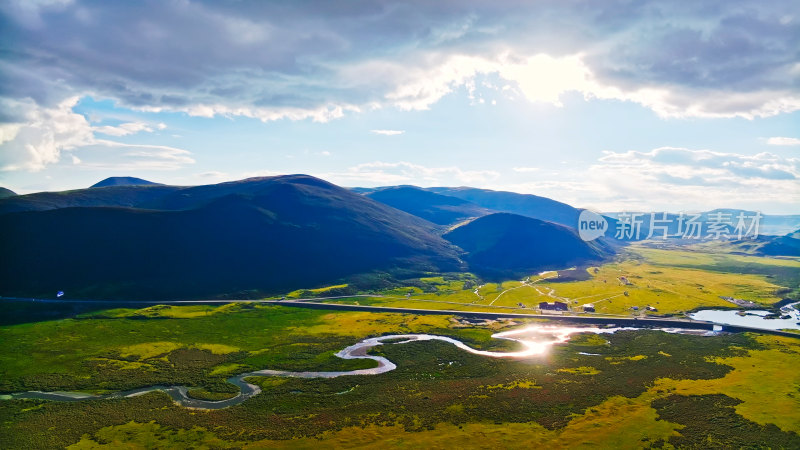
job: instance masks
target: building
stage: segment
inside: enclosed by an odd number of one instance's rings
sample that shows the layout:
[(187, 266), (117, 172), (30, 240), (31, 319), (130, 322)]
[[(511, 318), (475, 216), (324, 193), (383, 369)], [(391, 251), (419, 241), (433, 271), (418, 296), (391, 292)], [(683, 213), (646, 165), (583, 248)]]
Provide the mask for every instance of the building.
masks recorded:
[(596, 312), (595, 307), (592, 305), (584, 305), (583, 307), (583, 311), (586, 312)]
[(564, 311), (568, 311), (568, 305), (565, 303), (556, 301), (552, 303), (547, 302), (543, 302), (539, 303), (539, 309), (542, 310)]

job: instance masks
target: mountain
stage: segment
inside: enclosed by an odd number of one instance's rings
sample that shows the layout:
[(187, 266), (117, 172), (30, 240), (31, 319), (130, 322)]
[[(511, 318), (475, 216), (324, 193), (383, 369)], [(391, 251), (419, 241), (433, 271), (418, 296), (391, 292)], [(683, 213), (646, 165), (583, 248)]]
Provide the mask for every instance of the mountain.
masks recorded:
[[(680, 225), (681, 215), (674, 213), (626, 212), (629, 220), (633, 220), (631, 214), (636, 214), (636, 220), (641, 222), (641, 238), (647, 238), (653, 216), (655, 214), (654, 230), (653, 235), (657, 238), (662, 238), (663, 232), (660, 227), (666, 226), (669, 235), (679, 235), (688, 234), (692, 236), (697, 235), (690, 230), (690, 221), (696, 222), (696, 228), (691, 229), (699, 232), (699, 236), (704, 238), (710, 234), (715, 235), (709, 227), (713, 223), (720, 223), (719, 228), (724, 236), (726, 234), (732, 236), (738, 235), (737, 226), (741, 215), (744, 228), (742, 234), (752, 235), (756, 229), (750, 230), (750, 226), (756, 216), (757, 212), (738, 209), (716, 209), (704, 212), (683, 214), (683, 225)], [(758, 220), (758, 235), (781, 236), (800, 228), (800, 215), (767, 215), (761, 214)], [(618, 212), (607, 212), (603, 215), (619, 220), (622, 214)]]
[(159, 183), (152, 182), (142, 179), (134, 177), (109, 177), (91, 186), (91, 188), (95, 188), (113, 186), (131, 186), (154, 185), (159, 185)]
[(446, 233), (443, 237), (467, 252), (464, 258), (471, 270), (483, 276), (494, 278), (523, 275), (545, 269), (560, 269), (601, 260), (611, 250), (601, 244), (583, 242), (573, 229), (549, 222), (509, 213), (494, 213), (473, 220)]
[(397, 186), (380, 189), (364, 194), (375, 200), (429, 221), (441, 225), (447, 225), (454, 224), (469, 218), (479, 217), (493, 212), (465, 200), (428, 191), (412, 186)]
[(493, 211), (510, 213), (556, 223), (573, 228), (577, 226), (581, 209), (551, 199), (534, 195), (465, 187), (435, 187), (425, 189), (439, 194), (462, 199)]
[(760, 236), (759, 239), (765, 240), (764, 244), (757, 248), (755, 252), (760, 255), (769, 256), (800, 256), (800, 229), (784, 236)]
[(94, 188), (57, 192), (42, 192), (0, 199), (0, 214), (28, 211), (40, 211), (72, 207), (141, 207), (141, 205), (154, 203), (156, 199), (168, 194), (185, 188), (174, 186), (154, 185), (140, 186), (136, 185), (130, 186), (121, 185), (101, 188)]
[[(173, 188), (143, 202), (164, 208), (76, 207), (0, 214), (0, 234), (14, 238), (0, 240), (0, 251), (7, 263), (0, 266), (1, 295), (50, 297), (60, 289), (73, 298), (129, 299), (196, 298), (207, 296), (259, 295), (333, 283), (347, 276), (378, 271), (409, 270), (458, 270), (462, 267), (455, 248), (435, 233), (433, 224), (322, 180), (304, 174), (253, 179), (191, 188)], [(65, 197), (83, 197), (85, 190), (62, 193)], [(125, 186), (124, 188), (155, 189), (160, 186)], [(103, 191), (123, 188), (118, 186), (96, 190)]]
[(8, 189), (0, 187), (0, 199), (16, 196), (17, 194), (14, 192)]

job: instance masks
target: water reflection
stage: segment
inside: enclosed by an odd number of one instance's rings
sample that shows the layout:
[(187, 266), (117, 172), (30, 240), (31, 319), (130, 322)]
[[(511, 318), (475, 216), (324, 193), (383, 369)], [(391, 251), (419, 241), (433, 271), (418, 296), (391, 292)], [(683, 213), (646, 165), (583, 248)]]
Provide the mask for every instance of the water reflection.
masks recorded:
[[(83, 393), (31, 391), (13, 394), (3, 397), (15, 399), (41, 399), (63, 401), (79, 401), (138, 396), (156, 390), (165, 392), (177, 403), (185, 407), (200, 409), (220, 409), (239, 404), (261, 392), (258, 386), (245, 381), (246, 377), (259, 376), (276, 376), (306, 378), (331, 378), (343, 376), (376, 375), (394, 370), (397, 366), (388, 359), (382, 356), (367, 354), (371, 348), (381, 345), (398, 345), (412, 342), (437, 340), (449, 343), (472, 354), (501, 358), (516, 358), (533, 357), (545, 354), (554, 345), (567, 342), (572, 335), (579, 333), (607, 334), (622, 330), (632, 330), (636, 328), (567, 327), (563, 326), (536, 325), (524, 328), (493, 334), (493, 338), (515, 341), (522, 345), (522, 350), (506, 352), (479, 350), (451, 337), (423, 334), (390, 335), (365, 339), (340, 351), (335, 355), (343, 359), (369, 359), (377, 362), (377, 367), (347, 371), (306, 371), (300, 372), (265, 369), (246, 373), (231, 377), (227, 381), (239, 387), (240, 391), (238, 395), (230, 399), (218, 401), (199, 400), (188, 396), (188, 388), (184, 386), (153, 386), (105, 395), (91, 395)], [(670, 332), (678, 330), (662, 330)]]

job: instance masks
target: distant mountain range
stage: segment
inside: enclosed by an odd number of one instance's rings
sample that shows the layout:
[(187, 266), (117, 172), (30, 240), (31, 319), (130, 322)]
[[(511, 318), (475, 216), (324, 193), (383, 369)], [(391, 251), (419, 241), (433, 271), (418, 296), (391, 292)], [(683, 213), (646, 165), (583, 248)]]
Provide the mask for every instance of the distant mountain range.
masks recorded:
[[(34, 210), (0, 214), (0, 234), (14, 237), (0, 241), (4, 262), (0, 269), (0, 289), (3, 295), (52, 296), (59, 289), (74, 297), (126, 299), (155, 298), (196, 298), (201, 296), (260, 295), (329, 283), (347, 276), (382, 271), (463, 271), (458, 250), (434, 232), (434, 224), (321, 180), (301, 174), (185, 188), (154, 186), (118, 186), (65, 192), (60, 203), (47, 194), (49, 210), (37, 210), (42, 204), (39, 193), (29, 196)], [(121, 207), (118, 197), (123, 197), (134, 206)], [(79, 206), (82, 200), (91, 206)], [(99, 204), (107, 199), (109, 206)]]
[[(0, 269), (0, 295), (49, 297), (61, 289), (71, 297), (107, 299), (143, 299), (218, 297), (254, 297), (346, 281), (358, 288), (390, 285), (392, 281), (431, 272), (472, 271), (486, 278), (504, 278), (602, 261), (626, 243), (604, 237), (586, 244), (574, 230), (581, 210), (543, 197), (471, 188), (420, 188), (412, 186), (346, 189), (307, 175), (286, 175), (191, 187), (162, 185), (131, 177), (112, 177), (86, 189), (12, 196), (0, 199), (0, 253), (5, 257)], [(743, 251), (760, 254), (789, 255), (798, 253), (797, 234), (739, 243)], [(615, 219), (609, 216), (609, 234), (613, 235)]]
[(369, 197), (380, 202), (422, 218), (436, 224), (443, 225), (455, 224), (466, 219), (478, 217), (492, 213), (492, 210), (477, 205), (468, 201), (452, 196), (442, 195), (412, 186), (397, 186), (374, 190), (364, 194)]
[[(667, 232), (671, 235), (688, 233), (689, 219), (694, 220), (702, 226), (702, 236), (707, 235), (708, 226), (713, 222), (730, 222), (721, 228), (726, 234), (737, 235), (736, 228), (740, 213), (744, 221), (744, 225), (748, 227), (757, 212), (738, 209), (717, 209), (693, 214), (683, 214), (684, 225), (679, 229), (680, 214), (655, 212), (655, 223), (654, 236), (661, 237), (663, 233), (661, 226), (667, 225)], [(758, 235), (780, 236), (790, 233), (800, 228), (800, 215), (761, 215), (758, 221)], [(648, 236), (651, 225), (652, 212), (626, 212), (626, 214), (638, 214), (636, 220), (641, 220), (643, 237)], [(603, 213), (615, 219), (619, 219), (620, 212)], [(665, 217), (668, 223), (660, 222)], [(694, 214), (699, 217), (693, 219)]]
[[(447, 222), (448, 215), (443, 215), (439, 223), (453, 224), (467, 217), (477, 217), (495, 212), (507, 212), (576, 228), (581, 209), (547, 198), (533, 195), (466, 187), (442, 187), (420, 188), (412, 186), (391, 186), (379, 188), (355, 188), (356, 191), (411, 213), (426, 208), (443, 209), (441, 205), (447, 205), (447, 210), (458, 210), (459, 214), (452, 214), (454, 219)], [(421, 195), (420, 191), (438, 194), (438, 197)]]

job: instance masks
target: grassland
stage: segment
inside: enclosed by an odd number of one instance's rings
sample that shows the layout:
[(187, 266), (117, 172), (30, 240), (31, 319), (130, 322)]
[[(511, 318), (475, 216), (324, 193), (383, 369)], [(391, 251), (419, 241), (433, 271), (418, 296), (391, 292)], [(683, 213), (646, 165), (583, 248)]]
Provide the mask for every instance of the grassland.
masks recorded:
[[(650, 330), (578, 335), (545, 355), (519, 360), (496, 359), (470, 354), (442, 342), (387, 343), (371, 350), (396, 362), (398, 369), (381, 375), (327, 379), (252, 377), (263, 393), (239, 405), (222, 410), (200, 411), (179, 407), (164, 393), (154, 392), (131, 398), (66, 403), (31, 400), (0, 400), (0, 448), (218, 448), (465, 447), (657, 447), (734, 448), (753, 445), (777, 448), (800, 448), (800, 340), (744, 334), (707, 337), (673, 334)], [(238, 391), (224, 380), (231, 375), (264, 368), (291, 370), (346, 370), (374, 366), (374, 361), (336, 359), (335, 352), (366, 337), (397, 333), (430, 333), (455, 337), (481, 349), (511, 349), (515, 344), (490, 337), (511, 325), (504, 321), (475, 327), (446, 316), (321, 311), (243, 303), (218, 306), (156, 306), (140, 309), (121, 308), (85, 312), (72, 318), (35, 321), (27, 317), (35, 312), (25, 304), (24, 320), (0, 326), (0, 392), (67, 390), (108, 392), (158, 384), (184, 384), (197, 399), (224, 399)], [(654, 305), (660, 313), (676, 314), (701, 307), (729, 307), (720, 295), (742, 298), (769, 305), (794, 292), (800, 267), (798, 260), (710, 253), (701, 249), (668, 250), (634, 246), (618, 260), (558, 279), (551, 273), (497, 283), (483, 282), (470, 274), (432, 274), (377, 292), (371, 297), (351, 297), (336, 301), (431, 309), (529, 311), (532, 304), (561, 298), (573, 307), (592, 302), (599, 313), (629, 314), (632, 306)], [(350, 295), (357, 293), (348, 284), (292, 292), (287, 297)]]
[[(136, 310), (118, 309), (89, 314), (77, 318), (0, 327), (0, 341), (7, 343), (0, 355), (0, 391), (7, 392), (30, 390), (86, 390), (91, 392), (121, 390), (160, 383), (185, 384), (212, 391), (225, 383), (225, 378), (231, 375), (261, 368), (292, 370), (347, 370), (374, 366), (374, 362), (363, 360), (340, 360), (334, 353), (366, 336), (397, 332), (433, 332), (458, 336), (465, 332), (452, 327), (448, 318), (439, 316), (379, 315), (367, 313), (333, 314), (308, 310), (295, 311), (290, 309), (251, 304), (230, 304), (217, 307), (205, 306), (160, 306)], [(463, 338), (478, 346), (488, 344), (491, 331), (467, 333)]]
[[(427, 277), (408, 281), (409, 287), (377, 292), (384, 297), (342, 299), (337, 302), (399, 307), (469, 311), (516, 310), (523, 313), (542, 302), (562, 301), (568, 303), (574, 312), (583, 313), (583, 305), (593, 305), (597, 314), (632, 315), (678, 315), (702, 308), (735, 308), (733, 304), (720, 297), (728, 297), (749, 300), (764, 307), (769, 307), (787, 297), (797, 297), (800, 286), (800, 259), (763, 257), (714, 252), (702, 248), (659, 249), (635, 244), (625, 250), (616, 260), (600, 266), (586, 268), (583, 276), (575, 276), (575, 271), (564, 271), (535, 274), (523, 280), (482, 283), (474, 279)], [(656, 310), (647, 310), (648, 305)]]
[[(495, 359), (469, 354), (445, 343), (433, 341), (381, 346), (373, 351), (394, 360), (399, 369), (382, 375), (328, 379), (251, 378), (264, 392), (239, 406), (217, 411), (195, 411), (174, 405), (165, 394), (155, 392), (132, 398), (68, 403), (26, 400), (0, 402), (0, 448), (58, 447), (95, 448), (99, 446), (141, 448), (206, 447), (213, 448), (329, 448), (360, 445), (368, 447), (476, 445), (516, 447), (531, 445), (629, 447), (695, 442), (704, 433), (722, 433), (718, 428), (698, 429), (675, 415), (676, 408), (691, 416), (703, 416), (707, 402), (687, 403), (682, 399), (712, 398), (730, 420), (788, 447), (799, 443), (796, 424), (800, 422), (797, 388), (800, 378), (792, 368), (800, 361), (800, 343), (789, 339), (743, 335), (708, 337), (668, 334), (656, 331), (627, 332), (605, 335), (580, 335), (544, 356), (520, 360)], [(194, 355), (220, 358), (201, 370), (206, 378), (237, 371), (259, 357), (283, 367), (309, 367), (314, 364), (334, 366), (323, 342), (332, 341), (339, 347), (371, 334), (424, 331), (448, 334), (485, 347), (489, 345), (490, 328), (464, 327), (443, 316), (319, 312), (292, 308), (239, 306), (196, 317), (194, 307), (176, 307), (168, 314), (183, 318), (132, 318), (142, 311), (112, 311), (79, 319), (38, 323), (37, 334), (51, 337), (57, 331), (68, 337), (53, 348), (78, 352), (90, 362), (104, 347), (129, 362), (154, 365), (156, 372), (163, 369), (152, 360), (176, 361)], [(4, 371), (11, 355), (20, 360), (14, 370), (43, 376), (58, 366), (78, 379), (70, 389), (109, 381), (107, 373), (86, 371), (83, 365), (62, 365), (56, 354), (26, 354), (41, 342), (33, 340), (2, 350)], [(195, 395), (205, 398), (224, 398), (224, 388), (197, 388)], [(1, 328), (5, 338), (20, 340), (19, 325)], [(91, 344), (101, 331), (110, 337), (103, 344)], [(139, 366), (122, 369), (133, 375), (145, 369)], [(767, 396), (779, 399), (774, 405), (758, 401)], [(219, 340), (235, 332), (243, 338)], [(125, 324), (137, 324), (135, 334)]]

